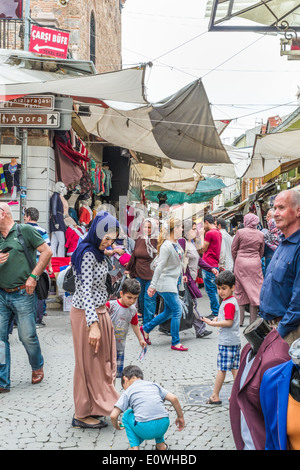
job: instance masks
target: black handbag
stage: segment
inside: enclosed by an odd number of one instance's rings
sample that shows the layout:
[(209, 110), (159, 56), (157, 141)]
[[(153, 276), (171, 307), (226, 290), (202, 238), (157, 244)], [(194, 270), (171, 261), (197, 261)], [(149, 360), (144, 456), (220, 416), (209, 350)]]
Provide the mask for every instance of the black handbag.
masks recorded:
[[(37, 295), (39, 300), (43, 300), (47, 299), (49, 292), (51, 284), (50, 278), (48, 272), (45, 270), (40, 276), (38, 281), (37, 282), (36, 289)], [(21, 230), (19, 224), (17, 224), (16, 229), (18, 238), (22, 246), (27, 259), (31, 269), (34, 269), (35, 265), (31, 257), (27, 247), (24, 239), (21, 233)]]
[[(193, 324), (194, 317), (193, 304), (193, 300), (188, 288), (185, 282), (184, 287), (184, 291), (180, 292), (179, 295), (183, 310), (182, 316), (180, 320), (180, 326), (179, 330), (182, 331), (192, 328)], [(171, 319), (169, 319), (159, 325), (159, 331), (169, 335), (171, 328)], [(163, 298), (158, 295), (159, 301), (158, 299), (157, 314), (162, 313), (164, 306), (164, 302)]]
[(66, 271), (63, 282), (63, 290), (68, 293), (70, 294), (74, 294), (75, 292), (75, 277), (74, 272), (72, 266), (70, 266), (70, 267), (66, 269)]

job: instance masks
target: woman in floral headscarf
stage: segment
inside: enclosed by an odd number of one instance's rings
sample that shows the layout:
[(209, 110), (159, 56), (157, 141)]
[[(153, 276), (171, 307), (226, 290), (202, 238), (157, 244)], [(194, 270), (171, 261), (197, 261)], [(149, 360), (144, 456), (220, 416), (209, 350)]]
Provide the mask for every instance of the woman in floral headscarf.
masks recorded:
[(265, 244), (274, 252), (278, 246), (280, 242), (280, 236), (281, 232), (277, 227), (274, 218), (269, 218), (268, 223), (269, 231), (264, 234), (265, 238)]
[(266, 221), (267, 219), (268, 229), (263, 229), (262, 232), (264, 233), (265, 243), (264, 257), (265, 259), (265, 272), (272, 258), (274, 252), (278, 246), (280, 242), (280, 238), (281, 232), (277, 227), (275, 221), (273, 217), (274, 213), (274, 209), (270, 209), (267, 214)]
[(262, 264), (261, 259), (264, 253), (264, 234), (256, 228), (260, 220), (255, 214), (249, 213), (244, 218), (244, 228), (238, 230), (233, 240), (232, 247), (232, 254), (234, 262), (234, 272), (236, 280), (235, 287), (235, 296), (240, 308), (240, 323), (243, 324), (246, 305), (250, 305), (250, 324), (256, 319), (259, 303), (260, 292), (263, 282)]

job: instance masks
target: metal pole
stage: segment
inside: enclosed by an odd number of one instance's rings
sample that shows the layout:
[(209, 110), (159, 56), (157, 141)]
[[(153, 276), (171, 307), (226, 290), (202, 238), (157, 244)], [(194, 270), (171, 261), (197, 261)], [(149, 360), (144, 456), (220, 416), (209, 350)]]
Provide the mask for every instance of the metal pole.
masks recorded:
[(21, 164), (21, 170), (20, 193), (20, 223), (24, 222), (24, 213), (27, 203), (27, 167), (28, 145), (28, 133), (27, 129), (24, 128), (22, 134), (22, 141)]
[(25, 25), (24, 44), (24, 50), (27, 51), (29, 50), (30, 34), (30, 0), (26, 0), (25, 15)]
[[(20, 196), (20, 222), (24, 222), (24, 211), (26, 207), (27, 201), (27, 167), (28, 145), (28, 133), (27, 129), (23, 128), (22, 131), (22, 138), (21, 161), (21, 173)], [(24, 46), (24, 50), (27, 51), (29, 50), (30, 34), (30, 0), (26, 0), (25, 13), (25, 23)]]

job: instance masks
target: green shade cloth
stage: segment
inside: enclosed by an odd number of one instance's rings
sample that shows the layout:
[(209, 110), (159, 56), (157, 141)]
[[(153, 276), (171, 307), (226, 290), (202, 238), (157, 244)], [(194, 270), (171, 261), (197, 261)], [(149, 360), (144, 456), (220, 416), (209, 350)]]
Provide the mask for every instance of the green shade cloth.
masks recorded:
[(208, 201), (220, 194), (222, 189), (226, 187), (224, 183), (221, 179), (210, 178), (201, 181), (200, 180), (195, 191), (193, 194), (186, 194), (185, 192), (167, 191), (154, 191), (146, 189), (145, 194), (146, 198), (152, 202), (159, 203), (158, 195), (166, 195), (167, 197), (166, 204), (171, 205), (187, 203), (198, 203)]

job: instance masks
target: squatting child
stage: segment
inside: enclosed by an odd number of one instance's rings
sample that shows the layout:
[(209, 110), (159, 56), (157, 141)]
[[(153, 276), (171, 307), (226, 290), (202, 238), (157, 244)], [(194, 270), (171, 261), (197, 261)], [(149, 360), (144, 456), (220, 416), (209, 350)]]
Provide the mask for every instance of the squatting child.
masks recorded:
[(126, 279), (123, 284), (120, 293), (120, 299), (110, 301), (106, 303), (114, 328), (116, 342), (117, 356), (117, 377), (121, 377), (124, 364), (124, 356), (126, 343), (126, 339), (129, 329), (130, 324), (142, 348), (147, 346), (141, 334), (138, 323), (137, 309), (135, 305), (140, 293), (141, 287), (139, 282), (135, 279)]
[(241, 343), (239, 330), (240, 328), (240, 312), (238, 304), (233, 294), (235, 287), (235, 275), (230, 271), (226, 270), (219, 274), (215, 281), (217, 286), (218, 294), (223, 300), (219, 308), (218, 317), (212, 320), (202, 316), (202, 320), (211, 326), (219, 327), (220, 331), (218, 344), (217, 373), (213, 392), (210, 398), (208, 399), (207, 404), (215, 404), (220, 405), (222, 402), (219, 395), (226, 376), (226, 372), (230, 370), (235, 380), (239, 367)]
[(139, 450), (139, 447), (144, 440), (156, 439), (156, 450), (167, 450), (168, 447), (164, 440), (164, 436), (170, 425), (169, 414), (164, 405), (165, 400), (171, 402), (177, 414), (176, 423), (179, 431), (183, 430), (185, 425), (182, 410), (177, 397), (163, 388), (158, 384), (153, 382), (145, 381), (143, 375), (143, 371), (137, 366), (131, 365), (124, 368), (121, 381), (124, 391), (117, 402), (110, 416), (112, 424), (117, 430), (121, 429), (118, 419), (120, 414), (124, 412), (122, 420), (130, 445), (130, 450)]

